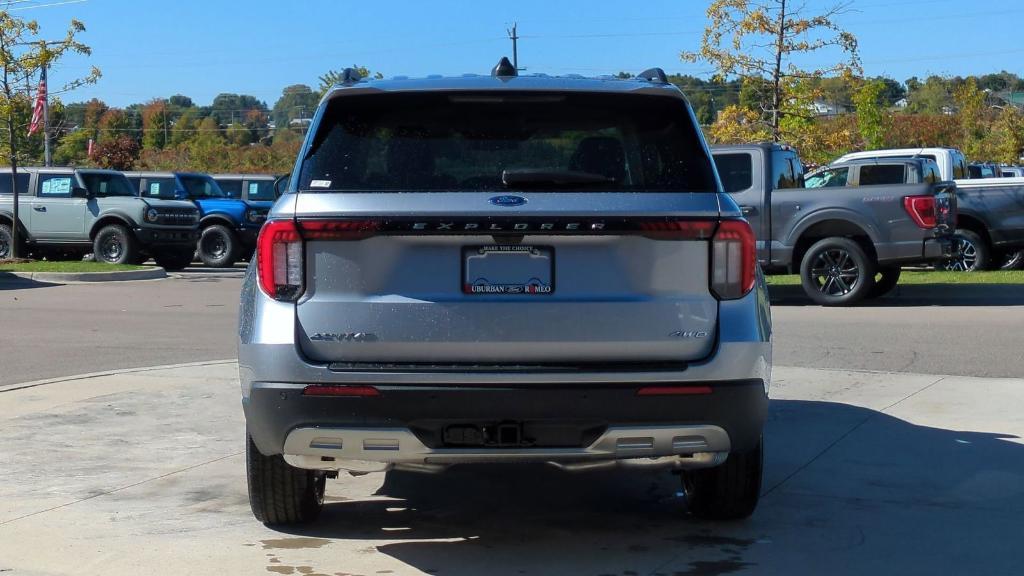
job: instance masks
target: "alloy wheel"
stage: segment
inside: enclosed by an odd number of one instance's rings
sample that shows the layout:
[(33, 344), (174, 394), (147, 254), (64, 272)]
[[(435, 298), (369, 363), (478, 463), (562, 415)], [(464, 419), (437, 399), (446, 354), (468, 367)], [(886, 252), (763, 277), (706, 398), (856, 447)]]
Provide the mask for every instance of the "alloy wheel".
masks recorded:
[(219, 235), (215, 235), (211, 238), (207, 238), (204, 242), (204, 252), (208, 255), (214, 258), (220, 258), (224, 256), (227, 251), (227, 244), (223, 238)]
[(108, 262), (115, 262), (119, 260), (123, 254), (124, 248), (120, 239), (115, 235), (110, 235), (105, 240), (102, 245), (101, 257)]
[(978, 254), (977, 247), (968, 239), (957, 235), (955, 238), (956, 245), (959, 250), (959, 256), (945, 264), (945, 269), (949, 271), (972, 271), (977, 267)]
[(824, 251), (817, 255), (811, 268), (811, 277), (820, 292), (829, 296), (842, 296), (850, 293), (860, 281), (861, 271), (849, 252), (840, 248), (832, 248)]

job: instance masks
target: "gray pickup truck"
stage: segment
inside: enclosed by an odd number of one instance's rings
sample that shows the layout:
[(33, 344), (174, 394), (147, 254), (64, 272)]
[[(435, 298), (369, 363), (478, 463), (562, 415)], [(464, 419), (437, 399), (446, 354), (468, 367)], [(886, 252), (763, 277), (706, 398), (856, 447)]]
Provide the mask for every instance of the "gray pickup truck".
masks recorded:
[(723, 187), (739, 205), (756, 233), (759, 262), (767, 272), (799, 272), (804, 290), (811, 299), (822, 305), (849, 305), (864, 299), (884, 295), (897, 284), (901, 265), (948, 260), (956, 253), (953, 237), (957, 211), (955, 183), (923, 176), (913, 184), (876, 184), (856, 170), (832, 181), (830, 186), (816, 189), (804, 187), (804, 169), (795, 150), (780, 144), (752, 144), (713, 147), (713, 153)]
[[(134, 264), (152, 256), (159, 265), (170, 270), (182, 269), (191, 262), (198, 237), (198, 210), (189, 202), (138, 198), (134, 189), (123, 174), (117, 171), (64, 168), (29, 168), (19, 168), (16, 179), (19, 193), (18, 209), (18, 244), (24, 247), (17, 252), (21, 255), (28, 249), (37, 254), (51, 256), (82, 255), (92, 251), (97, 261), (113, 264)], [(0, 169), (0, 260), (12, 254), (14, 220), (11, 169)]]

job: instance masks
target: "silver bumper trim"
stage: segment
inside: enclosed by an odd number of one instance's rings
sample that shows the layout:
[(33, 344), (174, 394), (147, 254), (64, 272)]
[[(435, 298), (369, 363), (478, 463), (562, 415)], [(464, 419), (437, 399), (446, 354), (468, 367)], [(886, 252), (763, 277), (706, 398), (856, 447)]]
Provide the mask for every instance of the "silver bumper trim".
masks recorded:
[(667, 459), (659, 464), (681, 467), (704, 467), (719, 464), (732, 446), (728, 434), (721, 427), (708, 425), (676, 426), (611, 427), (588, 448), (448, 448), (432, 449), (423, 444), (410, 430), (403, 428), (298, 428), (288, 434), (284, 447), (284, 458), (290, 464), (299, 468), (319, 470), (381, 471), (395, 465), (406, 465), (431, 467), (467, 463), (522, 462), (548, 462), (569, 469), (582, 469), (589, 463)]

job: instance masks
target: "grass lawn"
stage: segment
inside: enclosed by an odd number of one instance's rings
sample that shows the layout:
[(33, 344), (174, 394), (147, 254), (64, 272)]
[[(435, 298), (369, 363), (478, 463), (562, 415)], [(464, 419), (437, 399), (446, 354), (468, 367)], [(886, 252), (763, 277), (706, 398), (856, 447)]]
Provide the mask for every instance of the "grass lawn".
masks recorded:
[[(903, 271), (898, 284), (905, 285), (944, 284), (1024, 284), (1024, 271), (955, 272), (939, 271)], [(777, 286), (797, 286), (801, 284), (799, 275), (776, 275), (767, 277), (767, 284)]]
[(145, 269), (145, 266), (123, 265), (113, 265), (95, 262), (73, 261), (39, 261), (24, 263), (7, 263), (0, 261), (0, 272), (51, 272), (74, 273), (126, 271)]

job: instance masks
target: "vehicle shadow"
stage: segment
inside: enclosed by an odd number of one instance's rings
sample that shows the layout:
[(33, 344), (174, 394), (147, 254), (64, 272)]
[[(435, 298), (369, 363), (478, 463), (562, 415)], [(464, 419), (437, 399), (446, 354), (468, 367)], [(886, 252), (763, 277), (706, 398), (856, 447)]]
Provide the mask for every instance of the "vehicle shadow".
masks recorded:
[(30, 279), (7, 275), (0, 273), (0, 291), (13, 290), (23, 290), (35, 288), (44, 288), (60, 286), (61, 284), (42, 282)]
[[(569, 473), (547, 466), (498, 466), (454, 467), (435, 476), (391, 471), (374, 497), (360, 500), (332, 499), (315, 525), (285, 531), (295, 536), (380, 542), (374, 549), (422, 572), (461, 576), (488, 574), (726, 574), (749, 568), (757, 573), (793, 573), (794, 566), (805, 566), (807, 573), (856, 574), (877, 572), (880, 557), (894, 573), (957, 573), (948, 560), (955, 554), (966, 563), (964, 573), (1010, 573), (1019, 530), (1013, 529), (1024, 510), (1024, 446), (1008, 441), (1013, 435), (959, 431), (919, 426), (873, 410), (831, 402), (773, 401), (766, 437), (766, 470), (761, 507), (751, 520), (727, 523), (702, 522), (686, 515), (677, 477), (665, 472), (610, 471)], [(336, 570), (345, 567), (345, 558), (338, 555)]]
[[(880, 298), (862, 301), (857, 307), (881, 307), (952, 306), (1013, 306), (1024, 305), (1024, 284), (931, 284), (929, 285), (899, 285), (890, 293)], [(800, 286), (769, 286), (769, 293), (772, 305), (783, 306), (817, 306), (805, 294)]]

